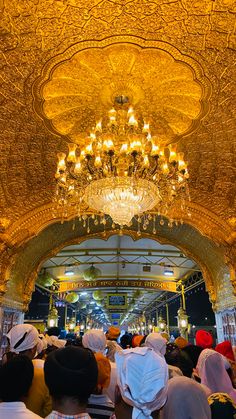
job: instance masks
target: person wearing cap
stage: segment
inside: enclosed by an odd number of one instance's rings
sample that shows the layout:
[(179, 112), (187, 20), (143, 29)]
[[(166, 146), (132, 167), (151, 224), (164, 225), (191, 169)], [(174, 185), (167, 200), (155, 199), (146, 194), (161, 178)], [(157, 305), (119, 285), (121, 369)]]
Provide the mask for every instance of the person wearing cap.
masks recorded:
[(0, 367), (0, 419), (36, 419), (41, 417), (27, 409), (24, 401), (32, 384), (34, 373), (34, 368), (31, 360), (26, 355), (17, 355)]
[(39, 416), (44, 417), (51, 412), (52, 407), (51, 398), (44, 379), (43, 360), (33, 360), (37, 352), (37, 348), (42, 344), (39, 338), (37, 329), (33, 326), (29, 324), (19, 324), (12, 328), (7, 335), (10, 347), (10, 352), (13, 357), (18, 354), (25, 355), (33, 362), (34, 372), (33, 380), (28, 395), (25, 400), (26, 407)]
[(90, 415), (86, 412), (88, 399), (90, 395), (97, 385), (98, 377), (98, 369), (95, 357), (91, 350), (80, 347), (70, 346), (56, 350), (50, 353), (46, 359), (44, 364), (45, 380), (52, 398), (53, 406), (53, 410), (46, 419), (91, 419)]
[(100, 353), (95, 353), (95, 357), (97, 362), (98, 370), (98, 378), (97, 385), (90, 397), (88, 403), (87, 411), (93, 419), (105, 419), (109, 418), (114, 412), (114, 405), (107, 395), (104, 392), (105, 389), (109, 387), (110, 382), (111, 366), (109, 360), (105, 356)]
[(115, 356), (117, 366), (118, 380), (118, 386), (116, 398), (115, 409), (116, 419), (148, 419), (152, 419), (152, 417), (157, 417), (158, 412), (166, 402), (167, 394), (168, 369), (164, 358), (154, 352), (151, 348), (145, 347), (136, 347), (136, 348), (124, 350), (123, 352), (117, 352)]
[[(85, 348), (89, 348), (91, 350), (95, 353), (100, 353), (104, 354), (105, 353), (106, 345), (107, 342), (105, 334), (101, 330), (91, 329), (84, 334), (82, 340), (83, 345)], [(108, 387), (104, 389), (104, 393), (108, 396), (110, 400), (114, 403), (115, 399), (115, 390), (117, 383), (117, 376), (116, 365), (114, 362), (110, 362), (111, 370), (110, 383)]]

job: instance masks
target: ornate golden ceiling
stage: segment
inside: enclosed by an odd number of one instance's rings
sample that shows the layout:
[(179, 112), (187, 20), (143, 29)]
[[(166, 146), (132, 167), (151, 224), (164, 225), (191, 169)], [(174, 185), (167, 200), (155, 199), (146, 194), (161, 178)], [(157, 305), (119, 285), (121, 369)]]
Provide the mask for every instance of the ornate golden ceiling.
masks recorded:
[(165, 144), (178, 139), (194, 130), (199, 120), (206, 114), (208, 106), (207, 100), (210, 94), (210, 85), (198, 63), (189, 57), (182, 54), (170, 44), (156, 41), (145, 41), (137, 37), (114, 36), (102, 41), (84, 42), (75, 44), (60, 55), (52, 58), (43, 68), (42, 75), (36, 81), (33, 88), (35, 99), (34, 105), (36, 112), (46, 120), (46, 124), (52, 131), (67, 137), (77, 143), (83, 141), (83, 133), (88, 133), (89, 129), (112, 107), (115, 102), (116, 97), (122, 96), (127, 97), (136, 110), (149, 118), (152, 129)]
[[(57, 151), (65, 151), (68, 137), (78, 138), (81, 123), (84, 130), (88, 121), (92, 120), (100, 105), (105, 107), (110, 104), (114, 96), (122, 87), (137, 105), (150, 111), (158, 121), (159, 134), (165, 136), (168, 141), (177, 135), (179, 140), (179, 147), (184, 152), (189, 165), (191, 203), (188, 210), (189, 214), (184, 214), (186, 248), (192, 247), (192, 228), (196, 229), (200, 242), (203, 235), (207, 235), (213, 246), (218, 246), (222, 256), (230, 264), (231, 278), (235, 278), (236, 198), (235, 165), (236, 146), (235, 125), (235, 47), (236, 43), (235, 26), (236, 5), (234, 0), (175, 0), (82, 0), (55, 1), (51, 0), (6, 0), (0, 3), (1, 25), (1, 61), (0, 160), (1, 164), (0, 179), (1, 259), (1, 277), (7, 280), (14, 266), (20, 267), (18, 258), (22, 257), (27, 242), (45, 228), (53, 228), (54, 218), (51, 206), (52, 192), (54, 187), (55, 155)], [(205, 255), (205, 264), (210, 266), (216, 254), (209, 248)], [(166, 240), (175, 244), (178, 239), (171, 231), (166, 233)], [(43, 253), (34, 258), (35, 268)], [(83, 103), (90, 110), (83, 115)], [(210, 269), (213, 280), (218, 275)], [(56, 247), (61, 239), (58, 231)], [(63, 239), (67, 241), (65, 229)]]

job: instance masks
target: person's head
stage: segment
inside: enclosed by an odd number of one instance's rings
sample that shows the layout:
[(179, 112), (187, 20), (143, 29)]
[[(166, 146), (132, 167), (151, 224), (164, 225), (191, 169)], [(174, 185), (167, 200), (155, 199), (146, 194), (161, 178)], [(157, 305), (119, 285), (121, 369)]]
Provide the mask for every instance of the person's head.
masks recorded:
[(168, 370), (167, 365), (163, 357), (162, 357), (149, 348), (145, 347), (139, 347), (132, 349), (128, 349), (124, 351), (116, 353), (115, 357), (117, 368), (117, 382), (123, 401), (122, 403), (116, 402), (115, 411), (117, 419), (123, 418), (122, 413), (124, 415), (124, 402), (133, 408), (133, 416), (136, 417), (149, 418), (152, 412), (158, 411), (163, 406), (166, 401), (167, 394), (166, 390), (166, 386), (168, 379)]
[(143, 335), (134, 335), (132, 339), (132, 347), (134, 348), (139, 347), (143, 339)]
[(95, 353), (95, 358), (97, 363), (98, 371), (98, 378), (97, 382), (96, 393), (101, 394), (103, 389), (108, 387), (110, 383), (111, 367), (109, 360), (102, 354), (100, 352), (96, 352), (98, 353)]
[(37, 358), (42, 359), (44, 358), (48, 344), (46, 339), (44, 335), (43, 334), (39, 334), (39, 341), (37, 345)]
[(125, 334), (121, 336), (120, 340), (120, 344), (122, 348), (122, 349), (126, 349), (130, 347), (131, 347), (132, 343), (132, 335), (128, 333), (125, 333)]
[(229, 395), (225, 393), (214, 393), (208, 397), (208, 402), (210, 406), (211, 409), (212, 419), (235, 419), (236, 415), (236, 405)]
[(196, 369), (201, 379), (201, 383), (205, 385), (210, 389), (212, 393), (218, 392), (222, 392), (227, 393), (231, 396), (236, 400), (236, 395), (234, 390), (229, 376), (226, 371), (225, 359), (222, 355), (215, 351), (210, 349), (206, 349), (201, 352), (199, 357)]
[(107, 343), (105, 334), (101, 330), (91, 329), (84, 334), (82, 339), (83, 347), (88, 348), (94, 352), (99, 352), (104, 353), (106, 347), (106, 343)]
[(188, 342), (184, 337), (180, 336), (175, 339), (175, 344), (180, 348), (178, 349), (182, 349), (185, 348), (188, 344)]
[(32, 383), (34, 372), (32, 361), (25, 355), (17, 355), (8, 362), (0, 367), (0, 397), (1, 401), (6, 402), (12, 402), (21, 401), (27, 395)]
[(167, 346), (168, 350), (166, 352), (165, 357), (167, 364), (173, 366), (177, 367), (182, 371), (183, 375), (190, 378), (192, 374), (193, 370), (193, 364), (191, 360), (186, 353), (179, 349), (176, 345), (172, 344), (168, 344)]
[(223, 342), (218, 344), (215, 348), (216, 351), (223, 355), (227, 358), (232, 361), (235, 361), (235, 359), (231, 343), (230, 341), (225, 341)]
[(107, 343), (106, 347), (107, 347), (106, 357), (112, 362), (115, 362), (115, 353), (118, 351), (122, 351), (122, 348), (116, 343), (118, 342), (108, 340)]
[(189, 378), (185, 377), (175, 377), (168, 381), (167, 396), (167, 401), (161, 412), (161, 418), (164, 419), (211, 419), (211, 413), (205, 393), (200, 384)]
[(167, 364), (175, 366), (178, 362), (180, 351), (180, 349), (173, 343), (168, 343), (166, 346), (166, 350), (165, 357)]
[(183, 349), (182, 351), (188, 355), (188, 356), (191, 360), (193, 364), (193, 366), (195, 369), (197, 364), (201, 351), (202, 353), (203, 348), (199, 347), (201, 346), (193, 345), (189, 345), (184, 348)]
[(213, 339), (212, 335), (208, 332), (204, 330), (198, 330), (195, 335), (196, 345), (201, 347), (204, 349), (209, 349), (213, 347)]
[(69, 346), (64, 348), (54, 351), (47, 356), (44, 366), (45, 381), (53, 400), (54, 405), (64, 403), (65, 400), (75, 402), (79, 405), (86, 406), (88, 398), (97, 385), (98, 371), (97, 363), (93, 353), (89, 350), (84, 348), (72, 346)]
[(35, 355), (37, 350), (37, 346), (40, 342), (38, 333), (37, 329), (33, 326), (29, 324), (20, 324), (13, 327), (9, 332), (7, 336), (9, 340), (10, 352), (17, 354), (27, 355), (30, 359), (33, 359)]
[(68, 341), (64, 339), (60, 339), (56, 336), (52, 335), (51, 336), (47, 336), (47, 342), (48, 346), (52, 346), (58, 349), (61, 348), (65, 347), (67, 342)]
[(47, 334), (49, 336), (54, 336), (59, 337), (61, 330), (60, 328), (55, 326), (56, 327), (52, 327), (48, 329)]
[(166, 352), (166, 348), (167, 342), (165, 338), (164, 339), (160, 333), (155, 333), (153, 332), (148, 335), (145, 342), (145, 346), (149, 347), (155, 351), (155, 352), (164, 356)]
[(108, 329), (108, 330), (106, 334), (107, 339), (112, 341), (114, 341), (112, 340), (117, 341), (117, 340), (120, 335), (120, 329), (118, 327), (112, 326)]

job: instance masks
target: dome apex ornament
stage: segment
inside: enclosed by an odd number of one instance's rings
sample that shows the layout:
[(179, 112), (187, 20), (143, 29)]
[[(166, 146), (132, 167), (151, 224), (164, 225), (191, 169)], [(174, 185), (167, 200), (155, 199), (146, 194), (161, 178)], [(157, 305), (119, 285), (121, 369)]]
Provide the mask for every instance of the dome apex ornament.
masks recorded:
[(80, 145), (82, 140), (81, 133), (85, 133), (90, 126), (114, 104), (119, 105), (125, 104), (132, 105), (143, 113), (147, 111), (155, 131), (165, 144), (175, 143), (181, 138), (193, 132), (197, 127), (200, 121), (207, 113), (209, 107), (208, 103), (211, 92), (211, 85), (206, 77), (200, 64), (193, 58), (180, 52), (177, 48), (163, 41), (147, 40), (138, 37), (128, 36), (115, 36), (98, 41), (85, 41), (74, 44), (62, 53), (50, 59), (45, 65), (40, 76), (33, 85), (34, 109), (52, 132), (63, 136), (69, 142), (74, 142)]

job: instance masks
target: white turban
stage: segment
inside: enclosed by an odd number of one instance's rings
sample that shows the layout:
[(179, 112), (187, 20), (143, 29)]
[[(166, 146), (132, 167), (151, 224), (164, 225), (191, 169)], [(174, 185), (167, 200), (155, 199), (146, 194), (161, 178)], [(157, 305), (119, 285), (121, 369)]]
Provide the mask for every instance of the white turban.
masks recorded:
[(151, 413), (159, 409), (165, 404), (167, 397), (168, 368), (164, 358), (157, 354), (152, 349), (145, 347), (136, 347), (138, 348), (124, 350), (123, 352), (116, 352), (115, 357), (117, 368), (118, 385), (123, 399), (127, 404), (133, 406), (132, 419), (151, 419)]
[(46, 338), (43, 334), (39, 334), (39, 342), (37, 346), (37, 351), (39, 355), (42, 351), (47, 349), (48, 343)]
[(51, 346), (55, 346), (57, 348), (61, 348), (65, 347), (65, 346), (67, 342), (66, 340), (60, 339), (56, 336), (52, 335), (53, 336), (48, 336), (46, 337), (48, 345)]
[(38, 345), (39, 341), (39, 337), (37, 329), (33, 326), (29, 324), (20, 324), (15, 326), (11, 329), (7, 335), (8, 338), (10, 342), (10, 351), (15, 353), (17, 354), (24, 351), (31, 349)]
[(104, 353), (106, 346), (106, 338), (104, 333), (100, 330), (91, 329), (84, 334), (82, 340), (83, 346), (86, 348), (88, 348), (94, 352), (99, 352)]
[(160, 333), (155, 333), (153, 332), (148, 335), (145, 341), (145, 346), (150, 348), (154, 350), (155, 352), (164, 356), (166, 352), (166, 345), (167, 343), (166, 339), (162, 337)]

